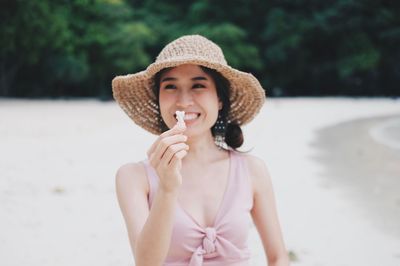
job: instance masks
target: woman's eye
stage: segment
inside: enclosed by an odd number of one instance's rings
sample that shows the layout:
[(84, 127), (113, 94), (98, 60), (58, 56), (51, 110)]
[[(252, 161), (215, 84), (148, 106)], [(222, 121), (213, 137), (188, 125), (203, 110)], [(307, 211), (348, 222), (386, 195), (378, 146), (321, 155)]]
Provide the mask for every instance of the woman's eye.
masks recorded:
[(163, 88), (166, 89), (175, 89), (176, 88), (175, 85), (170, 84), (168, 85), (167, 85)]
[(202, 84), (195, 84), (194, 83), (193, 88), (204, 88), (206, 87)]

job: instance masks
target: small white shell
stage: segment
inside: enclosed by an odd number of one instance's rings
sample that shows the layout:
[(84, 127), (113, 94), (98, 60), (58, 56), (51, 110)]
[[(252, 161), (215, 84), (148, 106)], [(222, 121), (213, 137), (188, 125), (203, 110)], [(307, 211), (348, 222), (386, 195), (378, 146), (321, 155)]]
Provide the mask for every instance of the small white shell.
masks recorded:
[(184, 118), (185, 114), (185, 111), (176, 111), (176, 116), (179, 124), (185, 126)]

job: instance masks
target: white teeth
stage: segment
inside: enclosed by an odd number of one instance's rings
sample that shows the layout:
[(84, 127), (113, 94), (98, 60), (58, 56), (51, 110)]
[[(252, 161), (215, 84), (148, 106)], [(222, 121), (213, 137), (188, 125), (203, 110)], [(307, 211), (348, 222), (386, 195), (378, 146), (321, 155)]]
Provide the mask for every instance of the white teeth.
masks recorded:
[(188, 114), (185, 114), (184, 119), (185, 120), (192, 120), (197, 118), (198, 116), (198, 114), (192, 113)]

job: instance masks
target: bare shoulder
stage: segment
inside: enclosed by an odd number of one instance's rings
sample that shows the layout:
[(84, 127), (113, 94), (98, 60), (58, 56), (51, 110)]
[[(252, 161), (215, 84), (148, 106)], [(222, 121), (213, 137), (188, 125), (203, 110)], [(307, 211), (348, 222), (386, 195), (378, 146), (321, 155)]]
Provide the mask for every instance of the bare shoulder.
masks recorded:
[(264, 160), (256, 156), (249, 154), (244, 155), (244, 157), (246, 160), (248, 169), (253, 178), (263, 178), (268, 172), (267, 166)]
[(131, 163), (126, 163), (119, 167), (116, 173), (115, 179), (116, 183), (117, 191), (130, 190), (139, 190), (143, 192), (148, 193), (149, 187), (146, 175), (146, 171), (142, 162), (133, 162)]
[(143, 162), (137, 162), (135, 163), (128, 163), (121, 166), (117, 170), (115, 178), (116, 192), (117, 199), (127, 228), (132, 250), (134, 252), (135, 244), (148, 216), (149, 211), (148, 198), (148, 192), (149, 188), (147, 180), (146, 171)]
[(256, 191), (256, 189), (261, 187), (267, 183), (270, 183), (271, 179), (268, 169), (268, 168), (264, 160), (256, 156), (249, 154), (245, 154), (247, 155), (243, 155), (246, 161), (247, 167), (249, 172), (250, 178), (252, 182), (253, 190)]

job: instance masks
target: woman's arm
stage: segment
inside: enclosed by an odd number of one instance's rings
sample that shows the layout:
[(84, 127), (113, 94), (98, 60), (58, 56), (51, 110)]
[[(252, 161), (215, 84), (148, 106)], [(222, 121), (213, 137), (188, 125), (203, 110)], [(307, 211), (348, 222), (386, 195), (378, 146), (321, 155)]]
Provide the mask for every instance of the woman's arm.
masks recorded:
[(136, 266), (157, 266), (162, 264), (167, 255), (169, 248), (172, 231), (175, 205), (177, 201), (177, 193), (173, 192), (164, 192), (160, 188), (154, 198), (151, 210), (149, 210), (147, 196), (149, 188), (144, 166), (139, 163), (135, 164), (127, 164), (123, 166), (117, 171), (116, 178), (116, 189), (119, 205), (125, 221), (129, 237), (131, 248), (134, 255)]
[(272, 183), (269, 173), (264, 161), (254, 156), (247, 156), (248, 167), (252, 182), (253, 190), (253, 207), (251, 213), (253, 220), (262, 241), (266, 256), (268, 261), (268, 265), (273, 266), (285, 266), (289, 265), (289, 257), (284, 242), (278, 217)]

